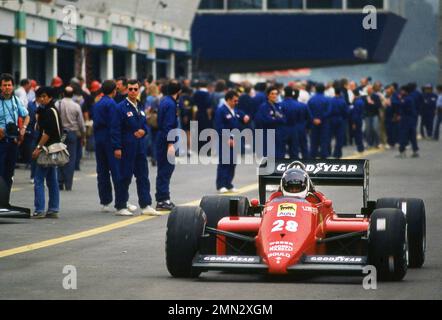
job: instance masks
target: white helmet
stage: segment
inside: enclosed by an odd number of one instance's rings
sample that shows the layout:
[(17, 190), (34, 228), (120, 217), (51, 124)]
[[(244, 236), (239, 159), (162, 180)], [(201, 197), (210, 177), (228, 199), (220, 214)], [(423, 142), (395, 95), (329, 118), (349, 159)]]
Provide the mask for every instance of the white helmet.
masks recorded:
[(305, 199), (310, 191), (311, 187), (310, 179), (306, 171), (298, 168), (293, 168), (286, 171), (283, 176), (281, 180), (281, 190), (285, 197), (295, 197)]

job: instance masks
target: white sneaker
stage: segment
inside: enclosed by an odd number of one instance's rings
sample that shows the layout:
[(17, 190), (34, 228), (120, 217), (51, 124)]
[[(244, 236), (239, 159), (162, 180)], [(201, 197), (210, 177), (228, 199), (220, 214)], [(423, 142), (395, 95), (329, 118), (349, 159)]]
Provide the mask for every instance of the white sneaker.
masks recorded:
[(230, 194), (231, 193), (238, 193), (239, 192), (238, 189), (234, 188), (228, 190)]
[(121, 210), (120, 210), (116, 212), (116, 216), (134, 216), (134, 214), (127, 209), (123, 209)]
[(130, 212), (134, 212), (139, 208), (136, 206), (128, 203), (127, 206), (127, 210), (129, 210)]
[(111, 205), (104, 205), (103, 207), (102, 205), (101, 212), (104, 213), (110, 213), (115, 211), (109, 206)]
[(142, 215), (159, 216), (163, 215), (150, 206), (145, 207), (147, 208), (142, 208), (141, 216)]
[(226, 188), (222, 188), (218, 190), (219, 195), (220, 194), (224, 194), (229, 193), (229, 190)]

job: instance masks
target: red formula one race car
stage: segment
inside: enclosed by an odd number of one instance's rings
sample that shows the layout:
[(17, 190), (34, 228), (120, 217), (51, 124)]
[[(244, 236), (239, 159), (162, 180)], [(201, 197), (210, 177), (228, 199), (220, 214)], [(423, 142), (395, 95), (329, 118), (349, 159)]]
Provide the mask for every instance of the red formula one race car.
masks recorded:
[[(261, 272), (276, 275), (304, 272), (355, 274), (362, 275), (365, 267), (369, 265), (376, 267), (378, 280), (397, 281), (404, 279), (408, 268), (420, 268), (425, 260), (426, 239), (425, 208), (422, 200), (416, 199), (385, 198), (377, 201), (368, 201), (369, 165), (368, 160), (326, 160), (328, 161), (286, 162), (276, 163), (272, 172), (259, 175), (259, 200), (248, 201), (245, 197), (208, 196), (203, 198), (199, 207), (176, 207), (168, 218), (166, 242), (166, 263), (170, 274), (175, 277), (198, 277), (201, 273), (213, 270), (222, 271), (240, 271)], [(352, 214), (340, 214), (335, 212), (332, 201), (316, 189), (317, 185), (340, 186), (359, 186), (363, 188), (363, 208)], [(266, 199), (266, 188), (270, 185), (279, 185), (279, 190)], [(260, 167), (260, 173), (268, 167), (265, 160)]]

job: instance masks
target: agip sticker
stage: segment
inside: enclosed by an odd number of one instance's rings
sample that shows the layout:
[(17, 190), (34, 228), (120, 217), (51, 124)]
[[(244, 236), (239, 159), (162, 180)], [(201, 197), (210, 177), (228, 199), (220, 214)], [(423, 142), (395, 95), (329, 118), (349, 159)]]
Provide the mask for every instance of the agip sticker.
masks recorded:
[(278, 207), (277, 217), (292, 217), (292, 218), (296, 217), (297, 209), (297, 205), (292, 203), (282, 203), (284, 204), (279, 204)]

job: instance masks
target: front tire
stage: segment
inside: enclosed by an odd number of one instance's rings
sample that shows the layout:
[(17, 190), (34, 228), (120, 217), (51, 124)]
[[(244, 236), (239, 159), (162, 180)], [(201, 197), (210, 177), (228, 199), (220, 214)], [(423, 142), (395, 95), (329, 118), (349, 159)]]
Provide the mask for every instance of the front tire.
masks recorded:
[(175, 207), (169, 216), (167, 225), (166, 244), (166, 263), (168, 271), (173, 277), (180, 278), (195, 278), (199, 276), (201, 272), (195, 270), (192, 266), (193, 259), (199, 250), (206, 221), (206, 217), (203, 211), (198, 207)]
[(406, 216), (407, 223), (407, 227), (409, 251), (409, 268), (421, 268), (425, 262), (426, 244), (426, 218), (425, 205), (423, 200), (410, 198), (409, 199), (401, 198), (384, 198), (377, 201), (377, 208), (397, 208), (403, 211)]
[[(207, 222), (206, 226), (212, 228), (218, 228), (218, 222), (223, 218), (229, 216), (230, 204), (230, 199), (238, 199), (239, 201), (238, 210), (239, 216), (247, 216), (248, 211), (250, 206), (248, 199), (245, 197), (240, 196), (236, 197), (228, 196), (206, 196), (201, 199), (200, 206), (205, 213), (207, 217)], [(216, 236), (210, 233), (203, 241), (201, 249), (201, 253), (211, 255), (216, 255)]]
[(403, 279), (406, 274), (408, 265), (408, 254), (407, 235), (406, 220), (404, 214), (398, 209), (378, 209), (374, 211), (370, 221), (368, 245), (368, 259), (370, 264), (376, 267), (378, 279), (382, 281), (399, 281)]

